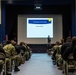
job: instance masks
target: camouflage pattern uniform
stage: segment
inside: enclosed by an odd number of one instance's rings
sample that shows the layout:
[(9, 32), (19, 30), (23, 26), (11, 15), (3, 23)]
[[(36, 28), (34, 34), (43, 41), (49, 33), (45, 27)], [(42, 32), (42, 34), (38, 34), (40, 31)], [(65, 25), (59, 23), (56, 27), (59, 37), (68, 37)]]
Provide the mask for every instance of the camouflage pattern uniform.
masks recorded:
[(7, 66), (7, 69), (13, 67), (8, 65), (10, 65), (13, 63), (11, 61), (11, 64), (10, 63), (10, 59), (15, 62), (15, 66), (18, 66), (21, 60), (20, 57), (20, 55), (17, 55), (17, 53), (14, 46), (12, 44), (8, 44), (3, 47), (3, 48), (6, 54), (6, 58), (7, 56), (6, 60), (7, 64), (6, 62)]
[(2, 43), (0, 43), (0, 55), (1, 53), (0, 60), (0, 72), (1, 74), (4, 64), (5, 58), (5, 56), (6, 58), (5, 53), (3, 49)]
[(26, 51), (24, 57), (25, 55), (26, 60), (28, 60), (31, 56), (31, 50), (29, 46), (25, 45)]
[(53, 52), (52, 59), (55, 60), (56, 60), (56, 55), (59, 47), (60, 46), (57, 45), (53, 46), (52, 51), (53, 49)]
[(60, 44), (56, 54), (56, 59), (58, 66), (62, 66), (62, 61), (61, 52), (61, 48), (62, 44), (61, 46)]
[(4, 62), (3, 60), (0, 60), (0, 73), (1, 73), (3, 68)]
[(6, 60), (7, 68), (8, 68), (12, 67), (8, 65), (10, 65), (10, 58), (11, 60), (13, 56), (17, 54), (16, 53), (14, 46), (12, 44), (8, 44), (3, 47), (3, 48), (6, 54)]
[(26, 43), (22, 42), (22, 44), (25, 48), (26, 50), (24, 54), (25, 61), (26, 60), (28, 60), (31, 56), (32, 52), (30, 47), (29, 46), (28, 47)]

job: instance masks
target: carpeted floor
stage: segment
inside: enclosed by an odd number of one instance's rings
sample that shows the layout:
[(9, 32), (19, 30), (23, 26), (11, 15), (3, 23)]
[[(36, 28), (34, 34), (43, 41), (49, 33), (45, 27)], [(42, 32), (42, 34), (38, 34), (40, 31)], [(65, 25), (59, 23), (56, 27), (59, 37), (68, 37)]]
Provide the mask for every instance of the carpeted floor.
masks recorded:
[[(53, 65), (51, 58), (51, 56), (50, 56), (45, 53), (35, 53), (34, 55), (33, 53), (30, 59), (31, 60), (26, 61), (24, 65), (23, 63), (19, 68), (20, 68), (20, 71), (18, 72), (12, 72), (12, 75), (64, 75), (61, 70), (58, 70), (56, 65)], [(74, 74), (69, 74), (72, 75)]]

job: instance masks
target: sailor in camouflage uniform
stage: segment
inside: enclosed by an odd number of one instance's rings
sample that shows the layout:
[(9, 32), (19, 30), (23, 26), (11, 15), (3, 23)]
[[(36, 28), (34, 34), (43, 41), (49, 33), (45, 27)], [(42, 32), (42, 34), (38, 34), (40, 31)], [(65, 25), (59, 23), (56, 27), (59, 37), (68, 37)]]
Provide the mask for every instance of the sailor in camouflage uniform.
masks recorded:
[[(6, 59), (0, 59), (0, 74), (1, 74), (4, 64), (4, 60)], [(5, 53), (2, 46), (2, 43), (0, 41), (0, 52), (3, 53), (3, 54), (5, 58)]]
[[(20, 71), (19, 67), (18, 69), (19, 61), (19, 56), (18, 56), (15, 48), (14, 45), (15, 42), (13, 41), (7, 41), (7, 43), (3, 48), (6, 54), (6, 58), (7, 56), (6, 60), (7, 64), (6, 62), (7, 66), (6, 68), (7, 74), (9, 70), (12, 66), (10, 65), (12, 65), (12, 61), (16, 62), (15, 63), (15, 66), (14, 71)], [(10, 62), (11, 62), (11, 63), (10, 64)]]

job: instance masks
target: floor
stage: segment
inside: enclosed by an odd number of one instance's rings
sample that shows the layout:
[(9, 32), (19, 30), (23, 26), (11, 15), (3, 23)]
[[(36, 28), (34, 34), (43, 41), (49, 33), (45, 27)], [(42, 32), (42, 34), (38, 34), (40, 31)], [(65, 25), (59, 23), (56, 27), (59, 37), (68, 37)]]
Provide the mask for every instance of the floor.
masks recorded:
[[(56, 65), (53, 65), (51, 58), (51, 56), (50, 56), (45, 53), (35, 53), (34, 55), (33, 53), (30, 59), (31, 60), (26, 61), (24, 65), (23, 63), (19, 68), (20, 68), (20, 71), (18, 72), (13, 72), (12, 75), (64, 75), (61, 70), (58, 70)], [(74, 74), (70, 74), (68, 75), (72, 75)]]

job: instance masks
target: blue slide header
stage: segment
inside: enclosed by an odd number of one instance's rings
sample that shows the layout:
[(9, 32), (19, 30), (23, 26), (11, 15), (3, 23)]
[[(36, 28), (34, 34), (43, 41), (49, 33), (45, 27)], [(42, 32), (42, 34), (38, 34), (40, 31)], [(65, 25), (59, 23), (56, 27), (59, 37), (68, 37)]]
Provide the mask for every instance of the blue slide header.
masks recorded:
[(29, 20), (28, 23), (33, 24), (47, 24), (51, 23), (51, 19), (50, 21), (48, 20)]

